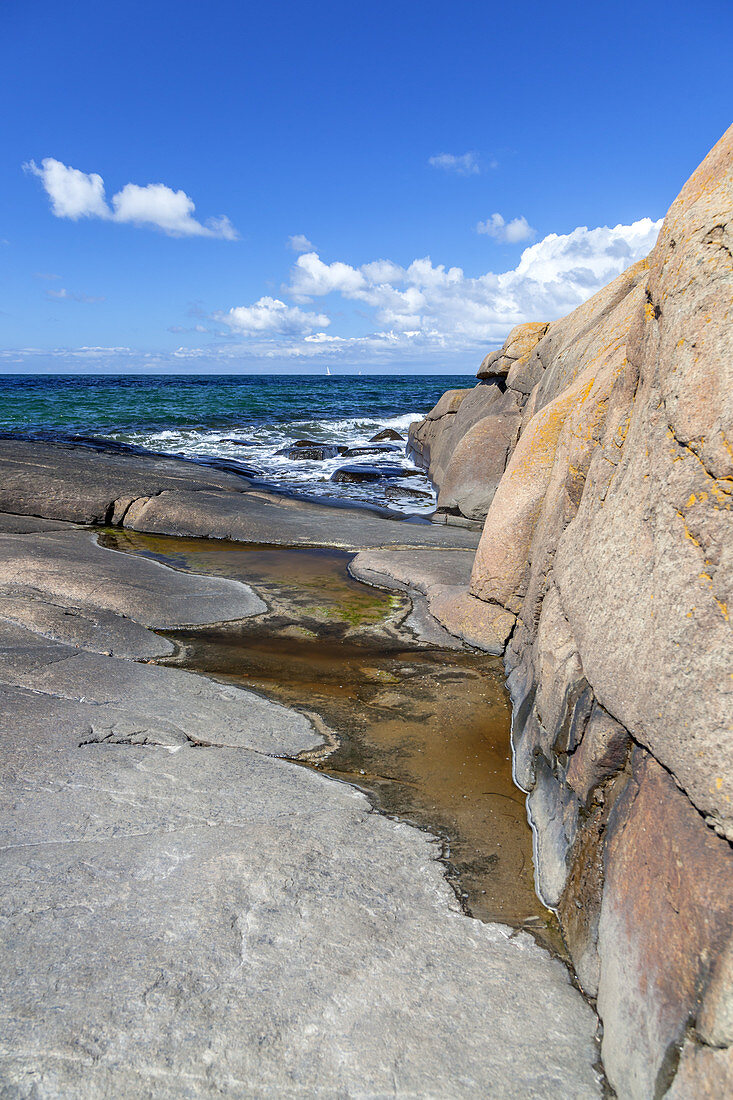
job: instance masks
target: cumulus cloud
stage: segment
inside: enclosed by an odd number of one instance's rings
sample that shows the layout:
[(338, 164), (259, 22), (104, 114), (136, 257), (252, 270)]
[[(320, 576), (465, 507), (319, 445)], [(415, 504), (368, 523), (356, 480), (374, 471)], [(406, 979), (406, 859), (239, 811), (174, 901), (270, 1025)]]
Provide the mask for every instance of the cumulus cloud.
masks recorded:
[(339, 261), (327, 264), (322, 261), (316, 252), (308, 252), (299, 256), (293, 269), (291, 286), (288, 291), (296, 301), (309, 301), (311, 297), (320, 296), (336, 291), (352, 298), (362, 287), (367, 286), (367, 279), (362, 272), (349, 265)]
[(215, 314), (215, 319), (223, 323), (234, 331), (247, 335), (303, 335), (328, 326), (331, 318), (323, 314), (308, 313), (295, 306), (289, 306), (281, 300), (266, 296), (249, 306), (232, 307), (228, 312)]
[(72, 292), (65, 288), (61, 288), (57, 290), (50, 289), (46, 291), (46, 298), (53, 300), (71, 301), (83, 303), (94, 303), (106, 301), (103, 296), (89, 296), (85, 294)]
[(460, 155), (442, 153), (430, 157), (428, 162), (431, 166), (457, 175), (464, 176), (479, 174), (480, 170), (476, 154), (471, 151)]
[(194, 217), (195, 203), (183, 190), (175, 191), (163, 184), (149, 184), (145, 186), (129, 183), (111, 197), (111, 205), (107, 204), (103, 179), (96, 173), (87, 174), (52, 158), (44, 158), (39, 167), (33, 160), (23, 167), (39, 178), (51, 201), (52, 212), (55, 216), (75, 220), (82, 218), (93, 218), (154, 228), (174, 237), (195, 236), (232, 240), (237, 239), (237, 232), (226, 216), (211, 218), (202, 223)]
[(309, 252), (314, 250), (314, 246), (306, 236), (302, 234), (298, 234), (292, 235), (288, 238), (288, 247), (292, 250), (299, 253), (304, 252)]
[(383, 259), (356, 267), (337, 261), (327, 264), (315, 253), (301, 254), (294, 264), (287, 293), (297, 301), (305, 302), (334, 293), (374, 308), (376, 321), (383, 330), (439, 335), (447, 340), (484, 342), (503, 337), (512, 325), (531, 319), (553, 319), (575, 308), (635, 261), (646, 255), (654, 244), (661, 224), (646, 218), (629, 225), (595, 228), (580, 227), (565, 235), (551, 234), (523, 251), (517, 266), (508, 272), (468, 277), (461, 268), (433, 264), (429, 257), (414, 260), (407, 268)]
[(529, 240), (536, 236), (536, 232), (529, 224), (524, 216), (518, 216), (507, 222), (500, 213), (494, 213), (487, 220), (477, 222), (476, 230), (479, 234), (483, 234), (506, 243), (518, 243)]
[[(207, 345), (183, 346), (171, 353), (173, 360), (215, 369), (238, 369), (243, 361), (314, 366), (320, 362), (373, 365), (385, 370), (410, 364), (421, 371), (473, 369), (488, 348), (500, 345), (513, 325), (530, 320), (555, 320), (579, 305), (652, 249), (662, 222), (644, 218), (629, 225), (576, 228), (565, 234), (552, 234), (524, 249), (517, 265), (508, 271), (468, 275), (461, 267), (436, 264), (427, 256), (403, 265), (383, 258), (355, 266), (338, 260), (326, 262), (315, 251), (294, 257), (290, 283), (280, 298), (264, 297), (253, 303), (213, 315), (216, 326), (206, 328)], [(46, 353), (60, 358), (78, 356), (104, 365), (131, 353), (124, 349), (81, 349)], [(35, 362), (33, 348), (13, 353), (17, 361)], [(320, 298), (324, 311), (302, 306)], [(203, 311), (196, 306), (190, 310), (198, 320)], [(201, 333), (203, 323), (192, 330), (176, 330)], [(136, 357), (150, 365), (142, 352)]]

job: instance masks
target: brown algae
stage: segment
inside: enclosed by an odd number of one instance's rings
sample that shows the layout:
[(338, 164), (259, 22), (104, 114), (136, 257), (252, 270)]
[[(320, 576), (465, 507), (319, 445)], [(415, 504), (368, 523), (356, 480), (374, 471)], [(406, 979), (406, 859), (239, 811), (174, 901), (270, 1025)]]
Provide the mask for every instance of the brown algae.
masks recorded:
[(411, 605), (405, 596), (368, 587), (348, 575), (349, 554), (341, 551), (298, 547), (283, 548), (221, 541), (145, 535), (116, 529), (99, 536), (103, 546), (147, 556), (180, 570), (237, 579), (251, 585), (268, 605), (268, 613), (233, 623), (164, 632), (180, 648), (177, 657), (164, 661), (242, 685), (317, 718), (337, 736), (330, 750), (304, 754), (297, 761), (364, 790), (379, 810), (424, 828), (443, 840), (449, 879), (467, 912), (484, 921), (496, 920), (532, 931), (549, 948), (564, 955), (556, 919), (535, 896), (531, 830), (527, 822), (523, 793), (512, 783), (510, 743), (510, 706), (500, 660), (487, 655), (424, 645), (403, 624)]

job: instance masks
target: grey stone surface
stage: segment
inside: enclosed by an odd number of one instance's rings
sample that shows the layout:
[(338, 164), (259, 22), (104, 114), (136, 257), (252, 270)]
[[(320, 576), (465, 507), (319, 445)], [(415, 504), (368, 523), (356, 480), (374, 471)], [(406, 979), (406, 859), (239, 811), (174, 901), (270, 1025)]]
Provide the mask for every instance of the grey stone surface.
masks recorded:
[(0, 621), (26, 627), (30, 630), (49, 639), (82, 649), (117, 657), (128, 657), (143, 659), (166, 656), (175, 652), (174, 644), (133, 620), (122, 615), (86, 603), (82, 606), (57, 594), (51, 595), (28, 586), (7, 584), (0, 587)]
[[(0, 1057), (3, 1079), (17, 1096), (172, 1097), (267, 1095), (581, 1097), (601, 1095), (592, 1070), (594, 1016), (567, 980), (566, 972), (528, 937), (470, 920), (457, 911), (429, 837), (371, 812), (363, 795), (305, 770), (240, 749), (183, 750), (172, 755), (159, 748), (116, 745), (76, 746), (75, 716), (57, 699), (38, 704), (26, 695), (23, 734), (30, 755), (15, 762), (20, 792), (12, 814), (21, 823), (2, 852), (5, 894)], [(50, 724), (60, 738), (68, 729), (69, 748), (40, 752)]]
[(254, 491), (243, 494), (203, 492), (164, 493), (132, 506), (125, 519), (124, 527), (153, 533), (227, 539), (278, 545), (318, 545), (354, 549), (388, 546), (423, 547), (449, 546), (475, 548), (480, 533), (470, 530), (440, 528), (430, 523), (415, 523), (383, 517), (365, 510), (330, 507)]
[(440, 529), (425, 521), (417, 522), (364, 509), (335, 507), (252, 489), (246, 478), (205, 468), (183, 460), (150, 458), (127, 454), (111, 455), (69, 445), (0, 440), (0, 517), (0, 532), (22, 530), (55, 530), (52, 520), (89, 524), (109, 524), (152, 533), (224, 539), (282, 545), (318, 545), (360, 549), (385, 545), (427, 547), (435, 546), (476, 547), (480, 535), (472, 529)]
[(0, 511), (84, 523), (117, 522), (134, 499), (180, 488), (195, 490), (207, 488), (240, 492), (249, 485), (245, 478), (177, 459), (106, 453), (79, 446), (5, 439), (0, 441)]
[(0, 683), (28, 688), (48, 695), (95, 705), (96, 718), (89, 736), (101, 739), (98, 730), (107, 730), (126, 712), (144, 733), (158, 734), (167, 743), (197, 742), (250, 747), (263, 752), (295, 754), (319, 742), (308, 720), (251, 692), (180, 670), (125, 660), (84, 651), (52, 641), (14, 624), (0, 622)]
[(26, 536), (0, 535), (0, 590), (28, 588), (38, 593), (47, 593), (69, 606), (98, 609), (130, 618), (149, 628), (179, 625), (192, 625), (244, 618), (265, 611), (266, 605), (252, 590), (240, 582), (225, 579), (194, 577), (167, 568), (152, 560), (136, 559), (98, 547), (93, 532), (85, 531), (41, 532), (32, 538)]
[[(372, 812), (366, 798), (350, 787), (273, 756), (319, 741), (308, 722), (296, 712), (194, 674), (78, 650), (6, 620), (0, 645), (1, 878), (0, 1069), (3, 1096), (26, 1100), (272, 1096), (414, 1096), (589, 1097), (602, 1095), (595, 1069), (595, 1015), (569, 982), (566, 970), (526, 935), (464, 917), (444, 877), (439, 846), (426, 834)], [(100, 550), (113, 571), (122, 555)], [(209, 581), (187, 577), (199, 585), (208, 608)], [(134, 557), (130, 567), (146, 575), (145, 562)], [(164, 617), (151, 594), (149, 615)], [(47, 542), (48, 553), (64, 554), (58, 542)], [(54, 598), (49, 574), (44, 597)], [(62, 535), (76, 545), (78, 532)]]
[[(503, 653), (507, 638), (514, 626), (514, 616), (499, 607), (491, 607), (467, 594), (467, 585), (473, 559), (472, 552), (453, 550), (386, 550), (361, 551), (352, 562), (350, 568), (353, 575), (371, 584), (424, 595), (426, 609), (440, 630), (474, 648), (498, 655)], [(420, 633), (423, 638), (431, 636), (423, 629)], [(432, 640), (440, 644), (433, 633)]]

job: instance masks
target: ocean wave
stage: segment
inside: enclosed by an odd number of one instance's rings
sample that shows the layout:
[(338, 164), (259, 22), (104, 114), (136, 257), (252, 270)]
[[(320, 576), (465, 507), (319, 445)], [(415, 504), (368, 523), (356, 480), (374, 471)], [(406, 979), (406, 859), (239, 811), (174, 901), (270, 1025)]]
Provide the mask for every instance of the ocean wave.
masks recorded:
[[(406, 456), (406, 432), (411, 423), (421, 417), (417, 412), (381, 418), (363, 416), (294, 420), (276, 423), (250, 422), (215, 430), (210, 426), (198, 428), (162, 428), (107, 433), (109, 438), (155, 451), (197, 459), (218, 458), (243, 462), (257, 470), (261, 479), (273, 488), (311, 497), (372, 504), (407, 514), (427, 514), (435, 510), (435, 495), (432, 485), (423, 474), (416, 475), (414, 465)], [(359, 455), (342, 454), (320, 460), (282, 453), (302, 439), (351, 449), (373, 445), (372, 438), (387, 428), (403, 434), (403, 447), (397, 450), (387, 448)], [(354, 463), (376, 467), (402, 467), (410, 476), (391, 475), (364, 482), (333, 481), (332, 476), (344, 466)]]

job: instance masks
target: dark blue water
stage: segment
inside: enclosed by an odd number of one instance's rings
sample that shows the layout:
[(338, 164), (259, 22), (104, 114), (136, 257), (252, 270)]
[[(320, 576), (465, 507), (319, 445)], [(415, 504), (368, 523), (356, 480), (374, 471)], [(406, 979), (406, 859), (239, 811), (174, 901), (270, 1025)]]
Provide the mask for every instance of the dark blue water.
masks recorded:
[[(406, 437), (408, 424), (427, 413), (446, 389), (475, 386), (475, 378), (451, 375), (443, 376), (201, 376), (99, 377), (0, 375), (0, 431), (49, 437), (91, 436), (192, 458), (218, 458), (249, 464), (273, 487), (324, 498), (350, 499), (418, 513), (432, 511), (435, 498), (427, 479), (412, 477), (383, 479), (366, 485), (331, 481), (331, 477), (346, 461), (338, 458), (322, 461), (296, 460), (276, 453), (300, 438), (349, 447), (365, 444), (386, 426)], [(402, 449), (375, 455), (375, 462), (402, 465), (407, 472), (411, 465)]]

